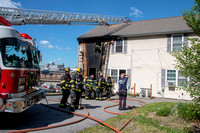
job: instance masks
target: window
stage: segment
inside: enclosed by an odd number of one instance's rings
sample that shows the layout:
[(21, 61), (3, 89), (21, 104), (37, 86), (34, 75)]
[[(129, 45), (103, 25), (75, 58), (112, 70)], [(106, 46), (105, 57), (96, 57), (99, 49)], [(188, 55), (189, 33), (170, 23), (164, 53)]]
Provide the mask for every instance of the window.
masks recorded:
[(111, 77), (114, 81), (114, 83), (118, 83), (117, 82), (118, 78), (117, 80), (118, 74), (118, 69), (111, 69)]
[(126, 40), (122, 38), (123, 39), (117, 39), (113, 45), (112, 46), (112, 53), (127, 53), (127, 41)]
[(95, 49), (95, 53), (101, 53), (101, 42), (96, 42), (96, 43), (95, 47), (96, 45)]
[(186, 83), (187, 81), (187, 77), (182, 76), (180, 72), (181, 71), (175, 70), (167, 70), (166, 73), (167, 71), (166, 79), (167, 85), (170, 89), (170, 87), (173, 88), (177, 86), (179, 86), (179, 87), (183, 85), (183, 83)]
[(172, 41), (171, 45), (172, 43), (171, 47), (171, 51), (180, 51), (183, 45), (183, 35), (181, 34), (179, 35), (172, 35)]
[(0, 39), (0, 52), (2, 57), (3, 63), (5, 67), (9, 67), (26, 68), (39, 68), (39, 51), (35, 48), (31, 46), (30, 46), (26, 43), (14, 38), (2, 38), (4, 39)]
[(187, 82), (187, 78), (181, 75), (180, 70), (178, 73), (178, 86), (181, 86)]
[(122, 73), (126, 73), (126, 70), (122, 69), (119, 70), (119, 75), (118, 80), (120, 78)]
[(114, 83), (118, 83), (118, 79), (119, 79), (122, 73), (126, 73), (128, 71), (125, 69), (111, 69), (111, 77), (114, 81)]
[(176, 70), (167, 70), (167, 81), (176, 81)]
[(116, 41), (116, 53), (122, 53), (123, 51), (123, 41), (124, 40), (120, 39)]

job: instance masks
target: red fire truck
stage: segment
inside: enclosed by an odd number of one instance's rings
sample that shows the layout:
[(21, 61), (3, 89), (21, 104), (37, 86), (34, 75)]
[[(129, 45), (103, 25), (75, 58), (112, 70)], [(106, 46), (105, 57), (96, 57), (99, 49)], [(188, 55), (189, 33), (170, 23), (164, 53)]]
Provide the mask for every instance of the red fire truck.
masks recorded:
[(1, 22), (0, 29), (0, 112), (12, 112), (16, 113), (21, 112), (25, 110), (33, 105), (46, 96), (45, 90), (39, 89), (38, 84), (40, 77), (39, 78), (40, 72), (39, 64), (40, 56), (40, 51), (36, 48), (34, 40), (28, 35), (24, 33), (20, 34), (19, 32), (14, 29), (10, 27), (11, 25), (8, 21), (0, 16), (0, 24)]

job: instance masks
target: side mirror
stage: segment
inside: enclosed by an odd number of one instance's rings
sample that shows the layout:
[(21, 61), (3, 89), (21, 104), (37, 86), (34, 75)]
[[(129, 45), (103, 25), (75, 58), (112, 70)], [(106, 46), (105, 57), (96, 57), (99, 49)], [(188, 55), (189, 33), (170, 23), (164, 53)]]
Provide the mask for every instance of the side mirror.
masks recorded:
[(42, 60), (42, 56), (39, 50), (38, 49), (38, 54), (39, 62), (43, 61)]

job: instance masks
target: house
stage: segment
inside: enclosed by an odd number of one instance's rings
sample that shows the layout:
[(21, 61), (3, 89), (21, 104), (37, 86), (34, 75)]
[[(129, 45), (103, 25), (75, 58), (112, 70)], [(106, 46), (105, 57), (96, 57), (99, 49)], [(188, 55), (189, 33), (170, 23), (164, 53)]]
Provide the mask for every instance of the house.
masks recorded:
[(147, 96), (149, 91), (150, 85), (152, 85), (152, 96), (156, 97), (160, 97), (180, 99), (191, 99), (189, 94), (182, 90), (178, 90), (175, 88), (181, 86), (181, 83), (187, 81), (187, 78), (183, 77), (179, 72), (179, 71), (174, 68), (175, 60), (169, 53), (173, 50), (179, 50), (183, 46), (190, 46), (190, 42), (188, 41), (188, 37), (191, 38), (197, 37), (191, 29), (187, 26), (185, 21), (182, 16), (163, 18), (157, 19), (147, 20), (116, 24), (108, 26), (106, 25), (102, 26), (98, 26), (84, 34), (78, 38), (79, 43), (78, 58), (78, 66), (84, 69), (84, 76), (88, 75), (93, 74), (97, 77), (97, 73), (103, 72), (105, 76), (108, 74), (110, 74), (115, 83), (115, 91), (117, 91), (118, 85), (118, 80), (122, 72), (123, 73), (127, 73), (131, 75), (128, 81), (129, 93), (133, 93), (133, 87), (135, 84), (135, 92)]

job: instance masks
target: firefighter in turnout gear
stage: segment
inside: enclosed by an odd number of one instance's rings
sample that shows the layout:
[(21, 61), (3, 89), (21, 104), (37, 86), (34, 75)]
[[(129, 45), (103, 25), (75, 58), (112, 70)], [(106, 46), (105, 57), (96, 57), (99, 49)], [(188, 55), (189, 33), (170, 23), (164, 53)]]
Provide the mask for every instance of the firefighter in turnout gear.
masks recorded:
[(91, 74), (90, 77), (86, 78), (85, 84), (86, 90), (85, 98), (86, 100), (89, 99), (92, 91), (92, 87), (94, 76), (95, 75)]
[(70, 68), (66, 68), (65, 71), (65, 75), (64, 73), (60, 80), (60, 82), (62, 90), (62, 96), (63, 94), (60, 104), (60, 108), (66, 108), (68, 104), (68, 98), (70, 94), (70, 88), (71, 90), (70, 83), (71, 79), (70, 72)]
[(113, 81), (111, 80), (111, 76), (109, 74), (107, 77), (107, 82), (106, 86), (107, 92), (107, 99), (110, 100), (111, 94), (112, 93)]
[(96, 100), (102, 100), (102, 96), (105, 85), (106, 85), (105, 78), (103, 78), (103, 73), (100, 73), (100, 75), (96, 82)]
[(76, 109), (78, 109), (79, 105), (79, 101), (81, 97), (81, 95), (83, 91), (83, 78), (81, 74), (82, 73), (82, 69), (81, 68), (77, 68), (77, 72), (76, 72), (74, 76), (73, 74), (71, 81), (70, 80), (71, 85), (71, 89), (72, 89), (70, 93), (71, 95), (71, 101), (70, 110), (73, 111)]

